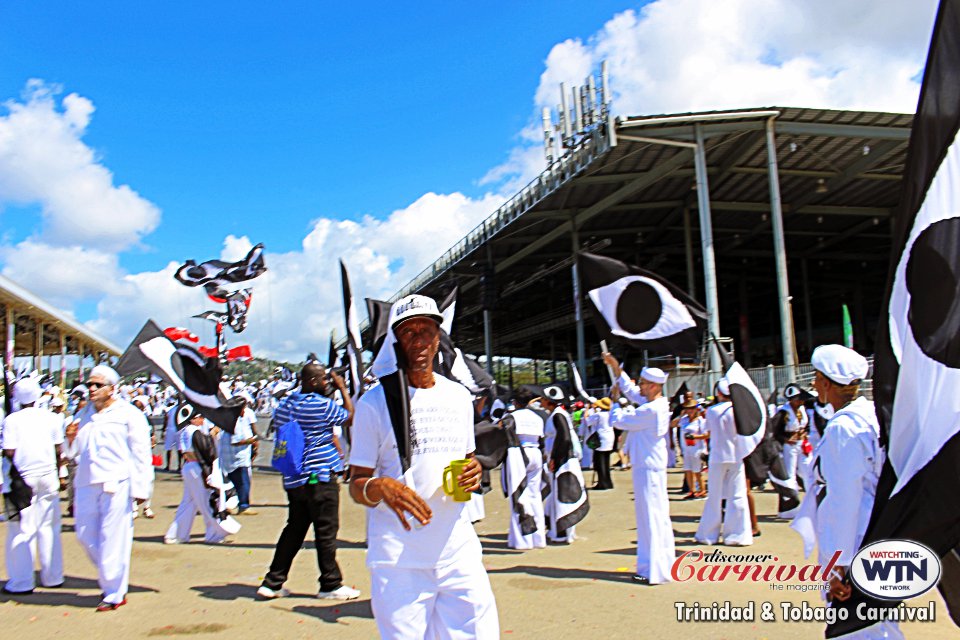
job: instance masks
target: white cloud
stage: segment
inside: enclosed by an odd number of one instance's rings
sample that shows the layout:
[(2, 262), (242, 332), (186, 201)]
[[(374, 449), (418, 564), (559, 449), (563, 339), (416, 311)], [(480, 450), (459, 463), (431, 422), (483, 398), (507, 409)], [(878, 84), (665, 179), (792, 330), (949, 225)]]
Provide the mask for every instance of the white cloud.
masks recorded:
[[(924, 61), (936, 0), (863, 2), (859, 0), (659, 0), (638, 10), (619, 13), (588, 39), (563, 41), (550, 50), (533, 97), (531, 117), (504, 164), (493, 168), (481, 180), (492, 192), (475, 199), (459, 193), (428, 193), (382, 220), (367, 216), (354, 222), (318, 217), (296, 251), (266, 253), (267, 273), (256, 281), (247, 331), (227, 338), (232, 345), (250, 343), (255, 354), (298, 360), (311, 350), (323, 353), (331, 328), (344, 335), (338, 262), (341, 256), (349, 267), (355, 296), (387, 298), (460, 239), (510, 195), (544, 168), (539, 111), (558, 104), (558, 83), (577, 84), (605, 58), (608, 62), (616, 114), (633, 115), (758, 106), (790, 106), (914, 111), (919, 85), (914, 81)], [(212, 327), (203, 321), (185, 319), (212, 306), (201, 290), (183, 287), (173, 277), (175, 262), (158, 271), (124, 275), (117, 265), (116, 253), (133, 245), (158, 225), (159, 210), (125, 185), (115, 187), (110, 171), (82, 139), (94, 109), (90, 100), (72, 93), (57, 103), (55, 90), (33, 81), (21, 102), (8, 102), (0, 121), (0, 203), (41, 203), (45, 222), (37, 237), (0, 250), (5, 272), (25, 285), (66, 304), (81, 297), (101, 296), (92, 328), (124, 345), (148, 317), (165, 326), (186, 324), (211, 344)], [(234, 261), (247, 253), (257, 238), (227, 235), (219, 258)], [(66, 271), (54, 264), (80, 265)], [(97, 280), (91, 274), (111, 274)]]
[(554, 109), (560, 100), (559, 82), (577, 86), (606, 59), (608, 66), (615, 115), (639, 115), (764, 106), (786, 106), (914, 112), (920, 86), (914, 79), (923, 66), (937, 4), (935, 0), (866, 2), (849, 0), (657, 0), (638, 11), (630, 10), (616, 15), (588, 40), (569, 39), (551, 48), (534, 97), (534, 112), (521, 144), (510, 151), (507, 161), (487, 173), (484, 184), (504, 180), (515, 188), (536, 176), (544, 167), (539, 117), (543, 107)]
[(57, 102), (58, 89), (32, 79), (26, 86), (22, 101), (7, 100), (3, 106), (6, 113), (0, 116), (0, 204), (40, 204), (44, 220), (39, 235), (41, 241), (62, 246), (80, 246), (107, 251), (117, 251), (135, 245), (142, 236), (154, 230), (160, 221), (159, 209), (126, 185), (114, 185), (112, 174), (102, 163), (95, 152), (82, 141), (94, 109), (91, 101), (72, 92)]
[[(242, 334), (226, 333), (230, 345), (250, 343), (256, 355), (301, 360), (308, 351), (324, 352), (332, 328), (341, 336), (345, 334), (338, 260), (342, 257), (349, 270), (353, 292), (362, 310), (364, 297), (385, 298), (390, 296), (495, 209), (503, 199), (492, 194), (476, 200), (459, 193), (445, 195), (428, 193), (407, 207), (394, 212), (382, 221), (368, 216), (359, 221), (339, 221), (326, 218), (316, 219), (298, 251), (279, 253), (266, 250), (267, 273), (246, 285), (254, 287), (247, 328)], [(212, 345), (212, 327), (207, 321), (185, 319), (214, 306), (199, 288), (185, 288), (172, 277), (177, 265), (172, 263), (161, 271), (122, 276), (115, 290), (107, 294), (98, 305), (98, 318), (90, 324), (94, 329), (122, 344), (129, 340), (148, 317), (165, 326), (186, 324)], [(245, 255), (257, 238), (226, 236), (219, 257), (233, 261)]]
[(118, 260), (115, 254), (78, 246), (58, 247), (30, 240), (26, 240), (12, 247), (0, 247), (0, 259), (4, 264), (2, 274), (59, 306), (68, 307), (78, 300), (97, 299), (113, 289), (119, 272)]

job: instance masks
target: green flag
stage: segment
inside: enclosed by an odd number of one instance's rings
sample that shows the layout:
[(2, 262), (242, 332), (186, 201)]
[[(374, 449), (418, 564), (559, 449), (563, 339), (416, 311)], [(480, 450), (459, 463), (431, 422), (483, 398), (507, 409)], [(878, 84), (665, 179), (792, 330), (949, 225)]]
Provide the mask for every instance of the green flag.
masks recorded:
[(842, 316), (843, 344), (849, 348), (853, 348), (853, 333), (852, 324), (849, 311), (847, 304), (842, 304)]

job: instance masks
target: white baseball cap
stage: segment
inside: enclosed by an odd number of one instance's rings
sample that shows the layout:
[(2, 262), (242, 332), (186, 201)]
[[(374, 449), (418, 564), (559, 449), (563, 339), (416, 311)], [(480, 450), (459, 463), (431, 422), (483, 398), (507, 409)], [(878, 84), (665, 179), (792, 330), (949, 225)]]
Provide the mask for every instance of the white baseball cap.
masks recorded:
[(392, 307), (390, 313), (390, 327), (395, 328), (403, 322), (411, 318), (418, 317), (426, 317), (435, 321), (439, 326), (443, 321), (443, 317), (440, 313), (436, 303), (432, 298), (417, 294), (412, 294), (399, 299)]

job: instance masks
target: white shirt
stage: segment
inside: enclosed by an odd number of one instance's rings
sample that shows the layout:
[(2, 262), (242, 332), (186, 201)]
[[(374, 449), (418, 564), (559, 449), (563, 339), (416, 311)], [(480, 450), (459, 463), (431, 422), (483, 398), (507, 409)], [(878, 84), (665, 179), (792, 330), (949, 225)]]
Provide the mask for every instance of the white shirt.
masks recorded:
[(693, 444), (687, 444), (686, 439), (698, 435), (702, 435), (705, 431), (703, 418), (699, 416), (691, 421), (687, 415), (684, 415), (679, 418), (678, 425), (680, 432), (684, 455), (696, 455), (702, 451), (705, 447), (705, 439), (697, 439), (693, 440)]
[(670, 412), (668, 399), (661, 396), (651, 402), (640, 396), (643, 403), (636, 407), (614, 407), (611, 412), (611, 422), (615, 428), (630, 432), (625, 443), (626, 452), (634, 466), (655, 470), (665, 470), (668, 462), (666, 436), (669, 430)]
[(599, 443), (597, 450), (603, 452), (612, 450), (614, 443), (614, 432), (613, 428), (610, 424), (610, 412), (597, 409), (586, 418), (588, 429), (587, 437), (594, 432), (598, 433)]
[(835, 551), (842, 551), (838, 565), (848, 566), (859, 548), (866, 530), (872, 510), (879, 476), (886, 456), (879, 445), (879, 427), (873, 403), (861, 396), (836, 413), (827, 425), (816, 452), (814, 466), (817, 491), (825, 491), (825, 495), (817, 508), (816, 529), (819, 562), (829, 561)]
[(732, 402), (726, 401), (712, 406), (707, 409), (705, 420), (705, 430), (709, 432), (710, 436), (709, 464), (720, 463), (738, 463), (742, 460), (737, 456), (736, 445), (737, 434)]
[(420, 569), (445, 567), (457, 561), (462, 553), (481, 554), (482, 549), (473, 527), (464, 513), (464, 503), (455, 501), (444, 493), (442, 483), (444, 469), (453, 460), (464, 458), (475, 451), (471, 395), (466, 388), (439, 375), (434, 375), (435, 385), (428, 389), (410, 388), (411, 439), (410, 468), (403, 473), (383, 388), (378, 385), (366, 392), (357, 403), (354, 419), (350, 465), (374, 468), (374, 476), (395, 478), (408, 485), (429, 505), (433, 515), (428, 525), (421, 526), (409, 517), (413, 529), (405, 531), (394, 512), (383, 503), (368, 510), (367, 536), (368, 540), (367, 566), (384, 565)]
[(521, 446), (538, 447), (540, 439), (544, 437), (544, 421), (541, 415), (530, 409), (524, 408), (513, 412), (511, 414), (515, 422), (517, 436)]
[(787, 416), (784, 429), (787, 433), (794, 433), (807, 427), (808, 423), (807, 411), (802, 406), (797, 410), (790, 406), (788, 401), (779, 407), (777, 411), (783, 411)]
[(62, 417), (42, 408), (29, 407), (13, 413), (4, 419), (2, 433), (2, 449), (15, 450), (13, 461), (21, 475), (25, 478), (39, 477), (56, 472), (56, 456), (55, 447), (63, 443)]
[(142, 412), (126, 401), (115, 399), (111, 405), (98, 412), (91, 401), (78, 415), (79, 427), (76, 439), (78, 451), (75, 481), (78, 487), (102, 483), (109, 494), (119, 481), (130, 480), (131, 498), (147, 499), (152, 478), (152, 459), (148, 423)]

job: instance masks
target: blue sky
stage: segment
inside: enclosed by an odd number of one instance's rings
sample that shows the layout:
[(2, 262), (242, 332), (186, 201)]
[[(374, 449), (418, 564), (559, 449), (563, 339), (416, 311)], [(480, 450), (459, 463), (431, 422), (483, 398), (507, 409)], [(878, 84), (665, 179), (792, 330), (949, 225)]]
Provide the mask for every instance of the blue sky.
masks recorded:
[[(163, 210), (163, 224), (144, 240), (150, 250), (125, 253), (120, 264), (133, 270), (161, 268), (169, 259), (218, 253), (224, 230), (262, 240), (273, 250), (296, 249), (314, 217), (355, 218), (366, 213), (381, 217), (430, 191), (481, 194), (477, 181), (491, 167), (503, 161), (518, 131), (526, 124), (543, 62), (552, 45), (568, 38), (589, 36), (614, 14), (638, 3), (564, 1), (549, 3), (503, 3), (498, 10), (479, 10), (464, 3), (436, 2), (363, 4), (304, 2), (158, 3), (6, 3), (0, 23), (0, 97), (18, 97), (28, 79), (39, 78), (90, 99), (97, 108), (84, 140), (99, 153), (118, 183), (129, 185)], [(34, 230), (29, 210), (2, 217), (4, 229), (15, 229), (13, 240), (20, 240)]]
[(540, 110), (558, 103), (558, 83), (579, 84), (608, 60), (616, 114), (631, 115), (772, 105), (913, 111), (937, 0), (876, 0), (658, 0), (645, 3), (561, 0), (511, 3), (377, 3), (360, 6), (314, 2), (253, 3), (5, 2), (0, 15), (0, 271), (124, 346), (148, 317), (206, 332), (201, 322), (188, 319), (207, 305), (201, 293), (175, 284), (171, 269), (183, 259), (238, 258), (255, 242), (266, 243), (269, 273), (257, 282), (248, 330), (232, 343), (250, 342), (256, 354), (297, 358), (324, 345), (331, 328), (343, 332), (336, 264), (345, 258), (358, 296), (388, 297), (544, 168), (539, 129)]

